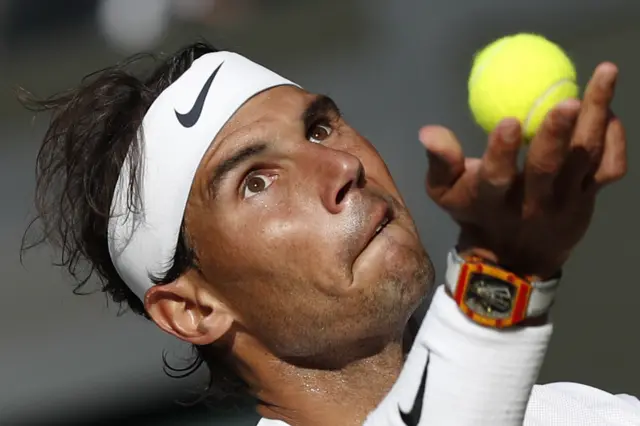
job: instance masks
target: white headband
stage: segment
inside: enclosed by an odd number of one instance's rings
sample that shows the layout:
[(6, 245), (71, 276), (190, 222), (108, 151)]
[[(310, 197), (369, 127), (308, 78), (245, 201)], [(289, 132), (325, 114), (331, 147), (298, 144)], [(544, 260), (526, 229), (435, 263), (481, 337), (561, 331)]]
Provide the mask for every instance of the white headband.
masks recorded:
[(136, 207), (134, 212), (129, 210), (130, 191), (128, 157), (123, 166), (113, 197), (108, 231), (109, 251), (118, 274), (142, 301), (147, 290), (153, 286), (152, 276), (161, 276), (172, 264), (188, 197), (196, 171), (205, 153), (218, 133), (235, 112), (253, 96), (270, 88), (283, 85), (297, 85), (237, 54), (226, 52), (216, 52), (204, 55), (195, 61), (189, 69), (157, 98), (144, 117), (138, 139), (145, 142), (139, 146), (141, 153), (139, 191), (138, 195), (142, 205)]

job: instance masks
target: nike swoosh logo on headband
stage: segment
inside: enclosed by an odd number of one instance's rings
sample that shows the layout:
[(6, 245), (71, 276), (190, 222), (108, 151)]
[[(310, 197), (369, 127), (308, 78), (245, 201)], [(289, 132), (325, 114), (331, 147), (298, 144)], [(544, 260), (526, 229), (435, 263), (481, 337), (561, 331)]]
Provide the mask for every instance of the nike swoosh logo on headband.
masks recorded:
[(176, 110), (175, 111), (176, 116), (181, 125), (187, 128), (193, 127), (198, 121), (201, 115), (208, 94), (211, 86), (218, 72), (224, 63), (224, 62), (217, 67), (208, 79), (201, 90), (191, 110), (184, 114), (180, 113)]
[(418, 426), (420, 422), (422, 411), (423, 402), (426, 385), (427, 374), (429, 363), (429, 355), (427, 355), (427, 359), (422, 376), (419, 388), (412, 407), (410, 411), (406, 413), (399, 407), (398, 407), (401, 419), (408, 426)]

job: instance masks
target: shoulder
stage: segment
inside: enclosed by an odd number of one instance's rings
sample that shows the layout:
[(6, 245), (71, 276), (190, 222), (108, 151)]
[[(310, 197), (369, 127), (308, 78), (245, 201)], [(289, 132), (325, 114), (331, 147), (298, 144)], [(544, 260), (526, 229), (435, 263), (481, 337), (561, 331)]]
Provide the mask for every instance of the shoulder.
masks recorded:
[(525, 426), (539, 426), (551, 424), (561, 424), (567, 426), (627, 426), (640, 425), (640, 400), (630, 395), (614, 395), (596, 388), (575, 383), (561, 382), (534, 386), (526, 412)]

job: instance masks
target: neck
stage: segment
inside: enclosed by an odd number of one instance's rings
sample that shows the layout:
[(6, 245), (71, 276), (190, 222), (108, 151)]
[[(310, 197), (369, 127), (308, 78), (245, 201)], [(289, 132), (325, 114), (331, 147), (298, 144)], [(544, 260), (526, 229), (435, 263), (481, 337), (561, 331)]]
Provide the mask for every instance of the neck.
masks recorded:
[(401, 370), (404, 359), (402, 339), (397, 339), (370, 356), (350, 363), (339, 370), (326, 370), (299, 367), (278, 359), (266, 351), (251, 351), (252, 357), (242, 357), (241, 374), (253, 388), (254, 394), (259, 398), (258, 411), (260, 415), (267, 418), (281, 420), (292, 426), (310, 426), (334, 424), (347, 425), (361, 425), (369, 414), (380, 402), (392, 387)]

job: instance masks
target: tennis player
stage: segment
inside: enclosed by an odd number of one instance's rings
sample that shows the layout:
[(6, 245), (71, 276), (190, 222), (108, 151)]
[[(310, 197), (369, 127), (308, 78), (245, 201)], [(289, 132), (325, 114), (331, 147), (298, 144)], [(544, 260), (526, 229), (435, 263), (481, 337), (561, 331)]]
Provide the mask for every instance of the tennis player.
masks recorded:
[[(450, 131), (437, 127), (422, 128), (421, 139), (429, 154), (427, 193), (461, 225), (459, 244), (449, 253), (447, 273), (418, 332), (410, 333), (409, 321), (434, 282), (433, 268), (405, 204), (375, 147), (346, 123), (329, 97), (314, 94), (240, 55), (196, 43), (164, 59), (146, 74), (135, 74), (129, 62), (99, 72), (70, 91), (40, 102), (31, 99), (30, 106), (53, 114), (37, 160), (37, 205), (45, 238), (61, 245), (61, 262), (81, 285), (95, 275), (106, 293), (183, 341), (190, 342), (210, 371), (212, 395), (219, 398), (248, 395), (255, 399), (262, 426), (275, 425), (454, 425), (640, 425), (640, 401), (576, 384), (534, 386), (553, 328), (549, 315), (564, 263), (589, 226), (598, 190), (624, 176), (626, 168), (625, 139), (621, 122), (608, 113), (618, 69), (607, 62), (597, 68), (582, 100), (568, 101), (552, 110), (530, 147), (523, 171), (515, 164), (522, 137), (518, 122), (507, 118), (491, 135), (483, 158), (464, 158), (460, 145)], [(565, 289), (579, 298), (579, 288)]]

